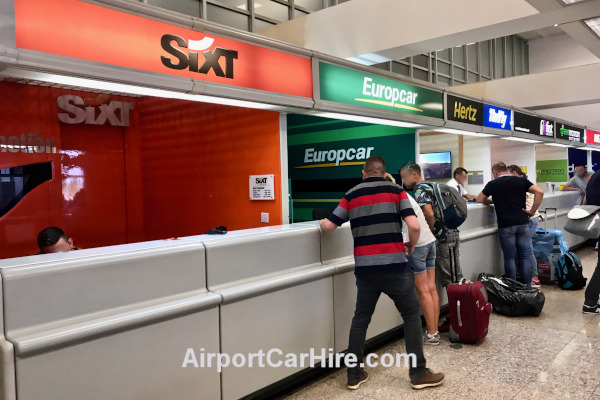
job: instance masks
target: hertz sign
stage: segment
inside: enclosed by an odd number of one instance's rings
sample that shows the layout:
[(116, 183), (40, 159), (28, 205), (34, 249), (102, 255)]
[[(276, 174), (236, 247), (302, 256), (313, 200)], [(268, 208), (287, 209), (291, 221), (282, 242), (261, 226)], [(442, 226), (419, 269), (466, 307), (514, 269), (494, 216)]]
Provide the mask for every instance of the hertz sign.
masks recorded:
[(450, 95), (447, 95), (447, 99), (446, 116), (448, 120), (482, 126), (483, 124), (483, 114), (484, 108), (482, 103), (469, 100)]

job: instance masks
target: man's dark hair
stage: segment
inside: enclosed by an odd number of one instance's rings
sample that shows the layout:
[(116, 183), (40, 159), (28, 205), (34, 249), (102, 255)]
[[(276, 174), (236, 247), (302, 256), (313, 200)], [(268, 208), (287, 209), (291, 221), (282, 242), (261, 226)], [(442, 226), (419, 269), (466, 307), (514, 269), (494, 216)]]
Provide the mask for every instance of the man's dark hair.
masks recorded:
[(370, 156), (366, 161), (363, 168), (366, 175), (369, 176), (383, 176), (386, 170), (385, 162), (383, 158), (379, 156)]
[(457, 175), (462, 175), (464, 173), (468, 173), (468, 172), (465, 168), (461, 167), (459, 167), (454, 170), (453, 175), (454, 179)]
[(501, 162), (497, 162), (492, 166), (492, 170), (498, 173), (508, 171), (508, 169), (505, 163)]
[(37, 242), (40, 251), (43, 247), (52, 246), (58, 242), (62, 237), (66, 241), (68, 241), (68, 237), (63, 230), (57, 227), (48, 227), (38, 233)]
[(399, 172), (403, 171), (404, 170), (410, 173), (416, 172), (419, 176), (422, 176), (422, 171), (420, 165), (412, 161), (403, 165), (399, 170)]
[(573, 166), (575, 167), (582, 167), (587, 168), (586, 164), (580, 163), (578, 163)]

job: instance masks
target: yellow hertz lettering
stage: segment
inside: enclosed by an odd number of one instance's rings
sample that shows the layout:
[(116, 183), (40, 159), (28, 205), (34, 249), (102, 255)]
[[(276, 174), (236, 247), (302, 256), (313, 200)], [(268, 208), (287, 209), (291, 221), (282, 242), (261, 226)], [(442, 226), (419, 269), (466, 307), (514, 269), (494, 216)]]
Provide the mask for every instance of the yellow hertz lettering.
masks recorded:
[(299, 166), (295, 168), (308, 168), (331, 167), (339, 166), (362, 165), (366, 159), (370, 157), (371, 153), (374, 149), (374, 147), (361, 147), (359, 148), (355, 148), (331, 150), (317, 151), (313, 148), (309, 148), (305, 150), (304, 163), (309, 165)]
[[(371, 98), (356, 98), (355, 101), (363, 102), (380, 105), (389, 106), (395, 108), (400, 108), (414, 111), (423, 112), (423, 110), (413, 106), (416, 104), (418, 93), (399, 89), (394, 87), (378, 84), (372, 82), (372, 78), (364, 77), (362, 94), (365, 96), (369, 96)], [(399, 102), (400, 104), (395, 104)]]
[(455, 102), (454, 109), (454, 117), (460, 119), (466, 119), (472, 121), (476, 121), (476, 117), (477, 109), (476, 109), (471, 106), (466, 107), (462, 106), (461, 102)]

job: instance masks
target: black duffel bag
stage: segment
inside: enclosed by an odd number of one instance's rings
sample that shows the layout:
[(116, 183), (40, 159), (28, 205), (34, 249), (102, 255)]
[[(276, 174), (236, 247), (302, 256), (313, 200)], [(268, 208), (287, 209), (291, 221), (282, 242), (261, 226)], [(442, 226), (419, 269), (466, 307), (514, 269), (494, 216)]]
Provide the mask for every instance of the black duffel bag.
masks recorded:
[(545, 297), (543, 293), (536, 288), (533, 288), (512, 279), (503, 277), (499, 278), (486, 274), (480, 274), (479, 279), (486, 288), (488, 292), (488, 300), (493, 306), (493, 310), (500, 314), (508, 316), (521, 316), (526, 315), (539, 316), (543, 308), (545, 301)]

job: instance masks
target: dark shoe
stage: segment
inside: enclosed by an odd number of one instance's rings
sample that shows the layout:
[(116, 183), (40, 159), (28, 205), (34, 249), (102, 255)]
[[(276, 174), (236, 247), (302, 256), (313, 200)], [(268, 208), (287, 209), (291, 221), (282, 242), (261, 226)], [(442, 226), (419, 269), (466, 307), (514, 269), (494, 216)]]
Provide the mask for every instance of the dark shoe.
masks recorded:
[(600, 304), (597, 304), (593, 306), (589, 306), (584, 304), (582, 310), (584, 314), (600, 314)]
[(416, 390), (422, 389), (430, 387), (434, 387), (442, 384), (445, 377), (443, 373), (433, 373), (428, 367), (424, 374), (418, 379), (411, 381), (411, 387)]
[(361, 384), (367, 381), (368, 379), (368, 373), (365, 371), (363, 371), (360, 376), (359, 378), (355, 378), (351, 380), (348, 380), (348, 389), (353, 390), (355, 390), (359, 388)]
[(448, 333), (450, 329), (450, 323), (449, 318), (446, 318), (438, 327), (438, 331), (441, 333)]

